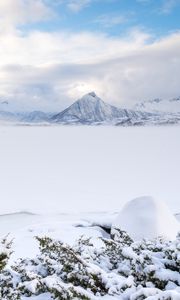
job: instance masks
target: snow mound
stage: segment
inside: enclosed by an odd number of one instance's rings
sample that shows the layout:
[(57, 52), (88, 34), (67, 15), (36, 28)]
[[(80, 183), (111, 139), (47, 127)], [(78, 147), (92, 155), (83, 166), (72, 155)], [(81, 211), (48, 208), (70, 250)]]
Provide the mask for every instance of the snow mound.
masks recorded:
[(111, 231), (113, 235), (114, 227), (125, 231), (135, 240), (140, 240), (144, 238), (153, 239), (160, 236), (166, 239), (170, 239), (171, 240), (175, 239), (177, 234), (180, 230), (180, 225), (174, 216), (164, 202), (155, 199), (151, 197), (145, 196), (147, 197), (140, 197), (132, 200), (126, 204), (112, 225)]

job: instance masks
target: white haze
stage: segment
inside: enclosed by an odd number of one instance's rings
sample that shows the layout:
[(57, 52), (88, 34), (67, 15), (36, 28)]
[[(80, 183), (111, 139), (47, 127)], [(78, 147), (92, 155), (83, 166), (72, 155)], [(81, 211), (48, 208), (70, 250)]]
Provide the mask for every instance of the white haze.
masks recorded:
[(0, 132), (1, 145), (0, 150), (0, 199), (1, 203), (0, 214), (24, 210), (43, 213), (48, 213), (94, 211), (111, 211), (120, 210), (125, 202), (138, 196), (151, 195), (166, 202), (174, 212), (180, 212), (180, 187), (179, 180), (180, 160), (179, 156), (180, 150), (179, 127), (128, 128), (112, 127), (22, 127), (1, 127)]

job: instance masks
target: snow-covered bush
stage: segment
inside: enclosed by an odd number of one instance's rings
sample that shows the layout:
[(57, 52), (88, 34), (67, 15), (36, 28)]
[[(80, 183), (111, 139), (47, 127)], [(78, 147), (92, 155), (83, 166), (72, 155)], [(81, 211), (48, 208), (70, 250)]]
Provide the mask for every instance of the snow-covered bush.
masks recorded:
[(121, 295), (128, 299), (146, 299), (148, 294), (149, 296), (159, 295), (169, 289), (180, 289), (180, 243), (179, 238), (173, 242), (167, 242), (160, 238), (153, 241), (143, 240), (140, 242), (133, 242), (126, 232), (117, 229), (111, 239), (105, 239), (101, 238), (97, 240), (80, 238), (73, 248), (59, 241), (55, 241), (47, 237), (37, 239), (40, 245), (40, 254), (33, 260), (19, 260), (13, 269), (20, 275), (20, 281), (18, 288), (22, 294), (29, 296), (33, 294), (37, 295), (49, 291), (54, 299), (90, 299), (95, 296), (114, 295)]
[(0, 245), (0, 272), (2, 272), (2, 271), (5, 267), (6, 266), (9, 259), (12, 253), (11, 247), (12, 245), (12, 240), (10, 241), (8, 240), (8, 236), (7, 236), (1, 240)]
[(21, 275), (21, 282), (18, 286), (24, 294), (28, 296), (32, 294), (37, 294), (48, 291), (51, 292), (54, 297), (58, 299), (72, 299), (76, 296), (79, 299), (88, 299), (85, 290), (89, 290), (94, 294), (98, 294), (105, 295), (108, 291), (105, 284), (102, 280), (101, 269), (97, 267), (95, 268), (82, 257), (79, 253), (69, 246), (59, 241), (54, 241), (47, 237), (43, 238), (37, 238), (38, 242), (39, 240), (41, 254), (34, 260), (19, 260), (13, 269)]
[[(18, 299), (19, 295), (24, 295), (28, 297), (32, 295), (39, 295), (47, 292), (51, 294), (52, 299), (61, 300), (69, 300), (80, 299), (84, 300), (95, 299), (105, 295), (120, 296), (124, 299), (137, 300), (145, 299), (157, 300), (161, 299), (165, 300), (174, 299), (173, 296), (180, 300), (180, 240), (179, 236), (174, 242), (167, 242), (161, 238), (151, 241), (147, 240), (143, 240), (139, 242), (133, 242), (126, 232), (116, 229), (110, 239), (100, 238), (96, 238), (88, 239), (81, 237), (73, 247), (48, 237), (37, 237), (40, 249), (40, 254), (33, 259), (21, 259), (16, 262), (9, 273), (6, 276), (9, 276), (9, 286), (6, 278), (1, 277), (1, 283), (3, 287), (7, 286), (8, 293), (0, 299), (13, 300)], [(5, 276), (5, 270), (2, 270), (3, 274)]]
[(12, 248), (12, 240), (10, 240), (9, 241), (8, 236), (7, 236), (1, 240), (0, 245), (0, 299), (3, 300), (7, 300), (7, 299), (11, 300), (15, 300), (19, 299), (20, 295), (18, 291), (17, 289), (16, 291), (16, 280), (15, 278), (16, 276), (13, 271), (9, 268), (7, 266), (8, 261), (12, 253), (11, 246)]

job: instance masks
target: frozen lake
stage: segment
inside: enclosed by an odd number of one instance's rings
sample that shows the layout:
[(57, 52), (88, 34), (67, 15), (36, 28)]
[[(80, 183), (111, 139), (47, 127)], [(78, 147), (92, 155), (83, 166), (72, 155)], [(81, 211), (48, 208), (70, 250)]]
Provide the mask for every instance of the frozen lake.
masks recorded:
[(0, 214), (24, 210), (43, 213), (52, 213), (94, 211), (119, 211), (124, 203), (133, 198), (144, 195), (151, 195), (165, 201), (175, 214), (180, 211), (180, 186), (179, 182), (180, 162), (180, 127), (156, 127), (150, 128), (136, 127), (132, 128), (112, 127), (12, 127), (0, 126), (0, 197), (1, 205)]

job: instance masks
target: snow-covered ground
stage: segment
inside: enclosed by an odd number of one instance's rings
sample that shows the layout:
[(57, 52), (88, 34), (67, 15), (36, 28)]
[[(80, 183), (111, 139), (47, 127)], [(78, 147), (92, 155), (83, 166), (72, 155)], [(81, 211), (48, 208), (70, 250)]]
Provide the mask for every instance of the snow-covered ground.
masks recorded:
[[(180, 150), (179, 127), (138, 128), (98, 127), (13, 127), (0, 127), (0, 138), (1, 142), (0, 153), (0, 238), (8, 233), (14, 238), (13, 245), (14, 252), (10, 260), (10, 264), (19, 257), (34, 257), (38, 252), (38, 244), (34, 236), (48, 236), (62, 241), (72, 245), (82, 235), (95, 238), (100, 237), (108, 237), (108, 233), (103, 229), (109, 228), (115, 220), (125, 203), (134, 198), (144, 195), (151, 195), (167, 204), (172, 212), (177, 215), (180, 211), (180, 205), (179, 201), (180, 191), (179, 179), (180, 161), (179, 156)], [(35, 297), (31, 297), (32, 300), (51, 300), (49, 293)], [(121, 297), (104, 296), (103, 300), (121, 299)]]
[(28, 211), (40, 215), (33, 215), (24, 213), (0, 217), (0, 236), (9, 232), (17, 238), (15, 244), (17, 256), (21, 254), (21, 239), (26, 240), (27, 256), (35, 251), (28, 243), (32, 243), (32, 236), (49, 232), (54, 236), (61, 236), (65, 241), (70, 242), (76, 238), (82, 230), (90, 234), (103, 234), (99, 230), (70, 226), (77, 222), (88, 224), (86, 214), (81, 212), (96, 212), (88, 215), (88, 221), (96, 222), (100, 217), (102, 222), (111, 224), (115, 217), (114, 212), (119, 212), (127, 201), (142, 195), (149, 195), (166, 202), (173, 213), (180, 213), (180, 190), (179, 179), (180, 161), (179, 156), (180, 150), (179, 127), (134, 128), (104, 127), (33, 127), (8, 126), (0, 128), (0, 198), (1, 202), (0, 214), (22, 211)]
[(4, 235), (10, 234), (10, 237), (14, 239), (13, 244), (13, 251), (12, 260), (22, 257), (32, 257), (36, 255), (38, 251), (38, 244), (34, 237), (37, 236), (48, 236), (60, 240), (69, 244), (73, 245), (78, 238), (83, 235), (87, 237), (107, 237), (107, 234), (99, 225), (110, 227), (113, 221), (116, 217), (118, 213), (93, 213), (71, 214), (67, 214), (35, 215), (24, 212), (20, 213), (5, 215), (0, 215), (0, 238), (6, 236)]
[[(105, 212), (101, 213), (95, 213), (65, 214), (36, 215), (21, 212), (16, 214), (2, 215), (0, 217), (0, 239), (9, 233), (11, 238), (13, 238), (13, 250), (14, 252), (11, 258), (11, 262), (21, 257), (34, 257), (38, 252), (38, 244), (34, 237), (37, 236), (48, 236), (62, 241), (72, 246), (82, 235), (89, 238), (105, 237), (106, 238), (109, 236), (105, 229), (111, 228), (111, 226), (117, 218), (118, 214), (116, 212), (112, 213)], [(142, 221), (141, 231), (139, 235), (145, 230), (143, 227), (144, 223)], [(163, 225), (169, 223), (169, 218), (164, 221)], [(151, 229), (151, 233), (155, 234), (157, 229)], [(138, 227), (138, 219), (134, 226)], [(169, 227), (169, 231), (174, 230)], [(133, 219), (136, 219), (135, 214)], [(163, 222), (161, 217), (161, 222)], [(128, 219), (127, 226), (129, 221)]]
[[(111, 225), (117, 217), (117, 213), (110, 213), (106, 212), (100, 213), (62, 214), (42, 215), (37, 215), (23, 212), (19, 213), (0, 216), (0, 236), (4, 236), (8, 232), (10, 232), (10, 237), (14, 238), (13, 244), (12, 248), (14, 252), (9, 262), (9, 266), (18, 258), (27, 258), (25, 257), (34, 258), (39, 253), (38, 244), (34, 236), (48, 236), (54, 239), (59, 240), (73, 246), (75, 243), (82, 235), (86, 238), (92, 238), (95, 244), (99, 245), (100, 241), (98, 238), (100, 237), (109, 239), (109, 235), (103, 228)], [(180, 295), (175, 291), (170, 291), (177, 287), (173, 285), (162, 296), (162, 299), (178, 299), (179, 300)], [(27, 297), (23, 296), (20, 300), (25, 300), (29, 299), (34, 300), (48, 300), (52, 299), (50, 293), (46, 293), (38, 296)], [(107, 295), (103, 297), (91, 297), (95, 300), (120, 300), (127, 299), (117, 295), (113, 296)], [(154, 295), (158, 292), (154, 289), (148, 289), (143, 291), (149, 296)], [(155, 300), (160, 298), (154, 296), (152, 299)], [(166, 221), (169, 227), (169, 218)], [(168, 292), (171, 297), (175, 298), (168, 298)], [(140, 298), (131, 298), (135, 300)], [(144, 229), (142, 223), (142, 231)], [(141, 293), (143, 289), (138, 291)], [(135, 293), (134, 289), (131, 293)], [(128, 251), (129, 247), (125, 249)], [(116, 280), (119, 278), (114, 277)], [(163, 298), (166, 295), (166, 298)], [(132, 216), (132, 209), (131, 214)]]
[(179, 199), (180, 195), (179, 175), (180, 165), (179, 155), (180, 151), (180, 127), (156, 127), (149, 128), (135, 127), (131, 128), (109, 127), (66, 127), (62, 126), (56, 127), (17, 127), (0, 127), (0, 199), (1, 203), (0, 214), (25, 210), (42, 213), (53, 212), (60, 213), (64, 212), (101, 211), (119, 211), (126, 202), (134, 198), (144, 195), (151, 195), (158, 199), (165, 201), (174, 213), (178, 213), (180, 209)]

